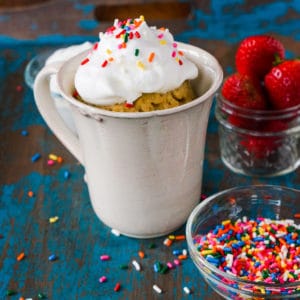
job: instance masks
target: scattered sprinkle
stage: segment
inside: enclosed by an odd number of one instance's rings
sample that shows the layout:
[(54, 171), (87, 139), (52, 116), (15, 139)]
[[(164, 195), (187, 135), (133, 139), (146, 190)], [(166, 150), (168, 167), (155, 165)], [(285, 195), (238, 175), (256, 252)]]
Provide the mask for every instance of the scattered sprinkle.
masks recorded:
[(57, 260), (58, 257), (54, 254), (51, 254), (48, 258), (49, 261), (53, 261)]
[(121, 285), (118, 281), (118, 284), (117, 282), (114, 288), (114, 291), (117, 292), (121, 289)]
[(58, 157), (57, 155), (51, 153), (51, 154), (48, 155), (48, 157), (50, 160), (57, 161)]
[(7, 290), (6, 293), (7, 296), (11, 296), (17, 294), (17, 292), (13, 290)]
[(169, 247), (169, 246), (173, 245), (171, 244), (173, 243), (171, 239), (167, 238), (166, 238), (163, 243), (164, 245)]
[(156, 248), (156, 244), (154, 243), (150, 243), (148, 247), (149, 249), (153, 249)]
[(141, 36), (139, 32), (137, 30), (134, 35), (135, 35), (136, 38), (140, 38)]
[(153, 266), (153, 268), (156, 273), (159, 272), (160, 272), (161, 268), (162, 268), (162, 264), (159, 262), (155, 262)]
[(125, 102), (124, 106), (128, 108), (130, 108), (134, 107), (134, 104), (132, 103)]
[(21, 133), (22, 136), (28, 136), (29, 134), (30, 133), (26, 130), (22, 130)]
[(182, 263), (179, 262), (181, 261), (177, 259), (173, 259), (175, 260), (173, 261), (176, 266), (178, 266)]
[(71, 173), (67, 170), (65, 170), (63, 174), (64, 179), (69, 179), (71, 175)]
[(135, 51), (134, 55), (137, 56), (139, 55), (139, 49), (135, 49)]
[(48, 160), (47, 161), (47, 165), (49, 166), (53, 166), (55, 163), (55, 161), (50, 159)]
[(186, 294), (190, 294), (191, 292), (191, 291), (186, 285), (183, 289), (183, 290)]
[(44, 299), (47, 297), (42, 293), (38, 293), (38, 298), (40, 299)]
[(85, 58), (81, 63), (81, 65), (84, 65), (88, 63), (89, 62), (89, 58)]
[(54, 223), (58, 221), (59, 219), (59, 217), (57, 216), (53, 216), (55, 217), (50, 217), (49, 219), (49, 223)]
[(34, 162), (38, 161), (41, 157), (41, 154), (40, 153), (36, 153), (31, 157), (31, 161)]
[(59, 156), (57, 158), (57, 162), (60, 163), (64, 162), (63, 161), (63, 158)]
[(132, 264), (136, 270), (137, 271), (141, 271), (141, 266), (135, 259), (134, 261), (133, 259)]
[(148, 62), (151, 62), (149, 63), (153, 62), (155, 55), (154, 51), (153, 53), (152, 51), (149, 55), (148, 60)]
[(20, 92), (24, 89), (23, 88), (21, 85), (17, 85), (16, 88), (17, 91)]
[(162, 290), (158, 285), (154, 284), (153, 287), (153, 289), (156, 293), (161, 294), (162, 292)]
[(139, 251), (138, 253), (139, 257), (143, 259), (144, 257), (145, 259), (145, 253), (143, 251)]
[(126, 264), (122, 264), (118, 267), (123, 270), (128, 269), (128, 265)]
[(182, 255), (184, 254), (178, 256), (179, 261), (180, 260), (186, 260), (187, 259), (187, 255)]
[(103, 283), (107, 281), (107, 277), (106, 276), (102, 276), (99, 278), (99, 282), (102, 283)]
[(103, 255), (101, 255), (100, 258), (101, 261), (106, 261), (110, 260), (110, 256), (105, 254)]
[(29, 198), (30, 196), (30, 198), (34, 197), (34, 192), (31, 190), (29, 190), (27, 194)]
[(98, 42), (96, 42), (93, 46), (93, 50), (97, 50), (98, 46)]
[(17, 261), (20, 261), (24, 259), (25, 257), (25, 253), (23, 252), (21, 253), (17, 256)]
[(201, 201), (207, 198), (207, 195), (203, 194), (202, 193), (200, 199)]
[(145, 69), (145, 67), (143, 63), (139, 60), (138, 60), (136, 64), (138, 65), (136, 66), (143, 70)]
[(103, 67), (103, 68), (107, 66), (108, 62), (106, 59), (102, 64), (101, 66)]
[(161, 40), (158, 42), (162, 45), (166, 45), (167, 43), (167, 41), (165, 40)]

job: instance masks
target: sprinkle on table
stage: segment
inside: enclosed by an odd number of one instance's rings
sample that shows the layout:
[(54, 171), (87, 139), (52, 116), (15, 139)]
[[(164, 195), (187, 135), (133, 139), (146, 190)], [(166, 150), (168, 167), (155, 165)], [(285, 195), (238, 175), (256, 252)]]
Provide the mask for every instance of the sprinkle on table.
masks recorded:
[(58, 258), (55, 254), (51, 254), (48, 258), (49, 261), (54, 261), (58, 259)]
[(22, 130), (21, 133), (22, 136), (28, 136), (29, 134), (27, 130)]
[(34, 197), (34, 192), (31, 190), (29, 190), (27, 194), (29, 198), (30, 196), (30, 198)]
[(17, 256), (17, 261), (20, 261), (24, 259), (25, 258), (25, 254), (26, 253), (22, 252)]
[(7, 290), (6, 293), (7, 296), (12, 296), (16, 294), (17, 294), (17, 292), (13, 290)]
[(34, 162), (38, 161), (41, 157), (41, 154), (40, 153), (36, 153), (31, 157), (31, 161)]
[(134, 267), (136, 271), (141, 271), (141, 266), (135, 259), (134, 261), (133, 259), (132, 264)]
[(103, 283), (107, 281), (107, 277), (106, 276), (102, 276), (99, 278), (99, 282), (102, 283)]
[(38, 293), (38, 299), (46, 299), (46, 296), (42, 293)]
[(158, 285), (154, 284), (153, 287), (153, 289), (156, 293), (161, 294), (162, 292), (162, 290)]
[(102, 261), (106, 261), (110, 260), (110, 256), (106, 254), (104, 254), (100, 256), (100, 260)]
[(114, 288), (115, 293), (116, 292), (120, 291), (121, 287), (121, 284), (118, 282), (117, 282)]
[(50, 217), (49, 219), (49, 223), (52, 223), (50, 224), (55, 223), (59, 220), (59, 217), (57, 216), (53, 216), (55, 217)]

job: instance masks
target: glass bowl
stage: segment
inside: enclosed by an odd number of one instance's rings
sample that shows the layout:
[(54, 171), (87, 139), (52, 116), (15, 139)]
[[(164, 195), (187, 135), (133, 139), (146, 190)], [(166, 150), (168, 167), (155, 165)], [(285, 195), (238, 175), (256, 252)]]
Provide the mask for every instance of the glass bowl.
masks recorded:
[(293, 171), (299, 166), (300, 162), (300, 105), (288, 109), (280, 110), (251, 110), (239, 107), (228, 101), (218, 93), (216, 104), (215, 115), (219, 124), (218, 128), (221, 158), (225, 165), (234, 172), (246, 175), (254, 176), (271, 177), (286, 174)]
[[(262, 281), (258, 281), (254, 282), (228, 272), (223, 271), (213, 264), (207, 261), (205, 257), (201, 255), (198, 249), (197, 242), (200, 237), (205, 235), (212, 230), (224, 220), (236, 221), (245, 217), (254, 219), (258, 217), (267, 218), (273, 220), (293, 220), (299, 226), (300, 219), (296, 218), (300, 211), (300, 191), (293, 189), (279, 186), (267, 185), (257, 185), (255, 186), (236, 187), (218, 193), (206, 199), (195, 208), (188, 219), (186, 227), (186, 236), (190, 255), (194, 263), (209, 286), (225, 299), (289, 299), (300, 297), (300, 281), (280, 283), (269, 283)], [(297, 246), (300, 247), (300, 240), (298, 236)]]

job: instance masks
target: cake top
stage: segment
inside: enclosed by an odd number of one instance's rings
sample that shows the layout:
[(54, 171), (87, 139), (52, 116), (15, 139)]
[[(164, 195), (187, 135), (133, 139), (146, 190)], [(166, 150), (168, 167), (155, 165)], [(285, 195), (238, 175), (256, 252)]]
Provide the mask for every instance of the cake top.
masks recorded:
[(115, 20), (113, 26), (107, 29), (106, 32), (99, 34), (100, 41), (94, 44), (92, 49), (82, 61), (75, 75), (75, 87), (78, 93), (86, 102), (97, 105), (111, 105), (124, 102), (131, 103), (144, 93), (164, 93), (179, 87), (184, 81), (195, 78), (198, 74), (198, 70), (195, 64), (187, 59), (178, 46), (169, 30), (164, 28), (149, 27), (142, 16), (135, 19), (130, 19), (123, 21)]

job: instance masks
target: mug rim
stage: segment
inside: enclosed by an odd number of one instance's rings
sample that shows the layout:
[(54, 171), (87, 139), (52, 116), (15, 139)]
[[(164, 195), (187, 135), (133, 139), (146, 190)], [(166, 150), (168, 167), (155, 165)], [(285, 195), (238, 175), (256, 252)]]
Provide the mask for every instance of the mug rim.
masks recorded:
[(172, 108), (157, 110), (146, 112), (120, 112), (110, 111), (81, 102), (74, 98), (72, 94), (66, 92), (62, 87), (62, 82), (61, 78), (65, 68), (72, 63), (76, 63), (79, 65), (83, 57), (85, 57), (90, 50), (86, 50), (80, 53), (66, 61), (62, 65), (59, 69), (57, 75), (57, 80), (58, 86), (63, 97), (65, 99), (71, 104), (85, 113), (93, 115), (102, 115), (123, 118), (141, 118), (168, 115), (187, 110), (205, 101), (214, 95), (222, 84), (223, 76), (223, 70), (216, 57), (207, 51), (199, 47), (180, 42), (177, 42), (178, 46), (188, 57), (191, 56), (196, 57), (202, 55), (203, 60), (203, 64), (211, 67), (215, 71), (216, 75), (212, 80), (210, 87), (200, 96), (189, 102)]

